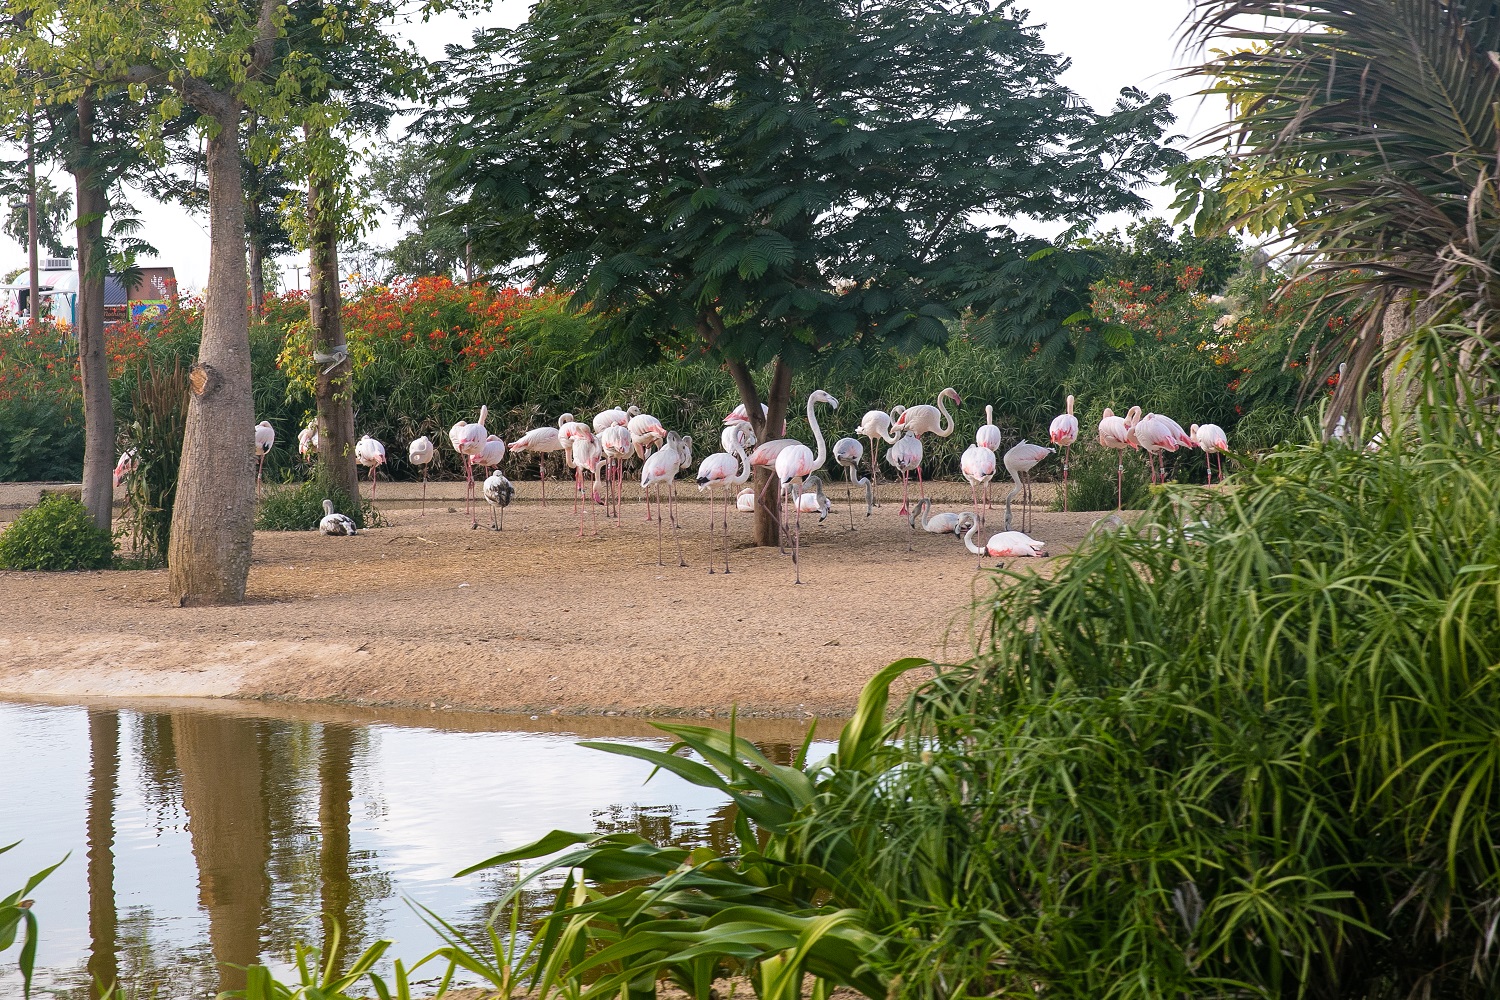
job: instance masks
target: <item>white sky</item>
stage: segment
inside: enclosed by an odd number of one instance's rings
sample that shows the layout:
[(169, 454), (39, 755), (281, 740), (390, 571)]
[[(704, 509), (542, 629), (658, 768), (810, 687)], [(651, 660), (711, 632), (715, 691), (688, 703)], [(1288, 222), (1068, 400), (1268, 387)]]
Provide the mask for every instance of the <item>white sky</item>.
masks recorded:
[[(1110, 107), (1122, 86), (1137, 86), (1152, 94), (1163, 91), (1174, 94), (1179, 121), (1174, 131), (1194, 137), (1217, 123), (1221, 113), (1216, 105), (1202, 106), (1189, 82), (1174, 79), (1176, 68), (1188, 59), (1176, 50), (1181, 21), (1191, 8), (1191, 0), (1032, 0), (1022, 3), (1032, 11), (1032, 22), (1044, 24), (1043, 36), (1051, 50), (1070, 57), (1073, 65), (1062, 80), (1097, 108)], [(207, 278), (208, 238), (206, 217), (192, 215), (179, 207), (139, 197), (135, 200), (146, 228), (142, 236), (162, 252), (159, 263), (174, 267), (182, 289), (201, 289)], [(465, 42), (475, 25), (520, 23), (530, 6), (527, 0), (495, 0), (486, 13), (465, 21), (451, 15), (408, 27), (408, 33), (427, 57), (438, 57), (447, 43)], [(0, 235), (0, 275), (25, 264), (25, 248)], [(286, 286), (296, 287), (293, 266), (305, 263), (305, 256), (281, 261)], [(395, 229), (385, 227), (372, 233), (368, 241), (387, 246), (396, 238)], [(1169, 193), (1159, 190), (1151, 192), (1159, 214), (1165, 214)], [(71, 178), (55, 170), (55, 182), (71, 188)], [(1124, 221), (1111, 219), (1110, 226)]]

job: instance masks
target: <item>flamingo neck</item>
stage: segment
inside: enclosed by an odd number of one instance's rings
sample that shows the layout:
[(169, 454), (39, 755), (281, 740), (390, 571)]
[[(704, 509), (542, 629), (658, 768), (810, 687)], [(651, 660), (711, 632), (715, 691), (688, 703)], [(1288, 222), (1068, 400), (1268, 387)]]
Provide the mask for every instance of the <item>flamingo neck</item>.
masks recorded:
[(979, 528), (977, 520), (970, 524), (970, 526), (964, 536), (964, 543), (967, 549), (972, 553), (981, 556), (985, 554), (985, 550), (974, 544), (973, 537)]
[(815, 400), (809, 396), (806, 412), (807, 418), (814, 434), (817, 445), (817, 450), (812, 470), (821, 469), (826, 461), (826, 442), (815, 414)]
[(1075, 397), (1072, 395), (1068, 395), (1066, 401), (1066, 411), (1069, 416), (1073, 415), (1074, 411)]
[(749, 458), (744, 449), (741, 439), (736, 436), (734, 449), (732, 453), (737, 459), (736, 475), (729, 481), (735, 485), (739, 485), (749, 480), (752, 470)]
[(993, 426), (993, 404), (986, 404), (986, 426)]
[[(952, 435), (955, 425), (952, 416), (944, 405), (945, 397), (940, 393), (937, 398), (936, 404), (940, 415), (939, 428), (933, 432), (940, 437), (946, 437)], [(946, 430), (944, 428), (946, 421)]]

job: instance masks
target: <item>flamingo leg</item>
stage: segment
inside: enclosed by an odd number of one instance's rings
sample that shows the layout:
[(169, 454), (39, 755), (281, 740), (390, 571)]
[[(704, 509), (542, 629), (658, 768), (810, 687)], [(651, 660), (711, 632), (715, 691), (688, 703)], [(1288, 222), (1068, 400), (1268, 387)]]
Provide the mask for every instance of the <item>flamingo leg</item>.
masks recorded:
[(909, 515), (909, 471), (903, 469), (903, 504), (898, 514), (905, 515)]
[(920, 499), (925, 499), (925, 486), (923, 479), (920, 465), (919, 464), (916, 471), (919, 481), (919, 489)]
[[(662, 518), (658, 516), (656, 520), (658, 527), (658, 566), (665, 566), (662, 557), (663, 542), (662, 527)], [(658, 511), (660, 507), (660, 485), (656, 487)]]
[(262, 477), (265, 454), (261, 454), (258, 459), (257, 484), (257, 493), (259, 496), (262, 486)]
[(727, 576), (730, 572), (729, 559), (728, 522), (727, 516), (732, 490), (726, 487), (724, 504), (723, 539), (725, 564), (724, 565), (724, 572)]
[[(856, 530), (854, 518), (854, 510), (852, 504), (852, 484), (850, 480), (846, 480), (846, 498), (850, 515), (850, 528), (851, 532)], [(852, 478), (852, 469), (851, 471), (851, 480)]]
[(489, 504), (492, 521), (492, 530), (500, 531), (497, 521), (497, 504)]
[(424, 464), (423, 469), (422, 491), (421, 512), (423, 517), (425, 517), (425, 499), (427, 483), (427, 468)]
[(1064, 448), (1065, 456), (1063, 462), (1063, 469), (1064, 475), (1063, 482), (1063, 486), (1065, 513), (1069, 512), (1069, 504), (1070, 500), (1068, 488), (1068, 479), (1071, 447), (1070, 445)]
[(1224, 475), (1222, 469), (1222, 453), (1216, 453), (1216, 459), (1218, 467), (1218, 472), (1220, 485), (1222, 485)]
[(539, 475), (541, 498), (541, 505), (546, 508), (545, 485), (545, 458), (539, 454)]
[(794, 583), (800, 586), (800, 506), (801, 484), (799, 481), (794, 487), (792, 492), (794, 511), (794, 523), (792, 560), (794, 565)]
[(708, 574), (713, 576), (716, 572), (714, 567), (718, 551), (714, 548), (717, 513), (714, 509), (716, 499), (711, 486), (710, 491), (710, 558), (708, 570)]
[(878, 441), (873, 435), (869, 439), (871, 443), (871, 454), (872, 452), (871, 465), (872, 470), (871, 477), (873, 486), (878, 488)]
[[(597, 502), (596, 503), (590, 506), (591, 516), (591, 533), (597, 537)], [(597, 501), (599, 479), (596, 471), (594, 494)]]

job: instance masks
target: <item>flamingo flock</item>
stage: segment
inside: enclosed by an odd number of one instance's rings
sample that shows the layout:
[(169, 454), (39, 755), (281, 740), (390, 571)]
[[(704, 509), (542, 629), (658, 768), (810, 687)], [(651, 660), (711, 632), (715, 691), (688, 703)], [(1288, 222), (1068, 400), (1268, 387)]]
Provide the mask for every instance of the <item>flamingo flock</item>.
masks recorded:
[[(730, 508), (751, 513), (764, 503), (779, 507), (782, 552), (789, 545), (795, 583), (801, 584), (803, 514), (826, 521), (834, 507), (826, 492), (829, 459), (843, 471), (850, 532), (856, 530), (854, 489), (866, 491), (866, 518), (873, 516), (882, 442), (887, 464), (903, 477), (901, 515), (907, 519), (912, 539), (918, 531), (957, 537), (972, 554), (1000, 559), (1045, 556), (1046, 544), (1032, 537), (1032, 472), (1061, 449), (1065, 512), (1071, 452), (1081, 435), (1073, 394), (1049, 425), (1049, 447), (1020, 440), (1002, 453), (1002, 429), (994, 423), (994, 404), (985, 405), (985, 418), (959, 460), (960, 472), (972, 491), (973, 510), (934, 513), (922, 474), (924, 436), (951, 437), (955, 431), (962, 398), (952, 387), (941, 390), (934, 402), (865, 411), (854, 435), (836, 439), (830, 448), (819, 420), (820, 405), (837, 412), (840, 402), (824, 389), (813, 390), (806, 399), (805, 412), (813, 443), (786, 436), (759, 443), (743, 404), (724, 417), (719, 450), (696, 465), (695, 485), (708, 496), (710, 560), (708, 572), (730, 574)], [(597, 536), (599, 505), (616, 524), (622, 519), (626, 462), (638, 461), (645, 521), (657, 521), (657, 563), (664, 566), (666, 527), (671, 527), (680, 567), (687, 566), (680, 536), (676, 484), (680, 474), (693, 468), (692, 440), (635, 406), (609, 408), (584, 421), (564, 412), (553, 426), (534, 427), (510, 443), (487, 428), (488, 408), (481, 405), (476, 422), (460, 420), (449, 429), (448, 440), (464, 468), (466, 514), (478, 529), (477, 503), (482, 498), (490, 510), (492, 530), (503, 531), (505, 511), (516, 498), (515, 487), (499, 468), (507, 458), (535, 457), (545, 507), (546, 456), (557, 453), (573, 476), (579, 538), (585, 536), (585, 506)], [(1228, 437), (1218, 424), (1193, 424), (1187, 431), (1172, 418), (1135, 407), (1120, 416), (1105, 407), (1096, 429), (1100, 447), (1117, 453), (1117, 510), (1123, 506), (1124, 454), (1131, 450), (1143, 451), (1153, 484), (1167, 481), (1166, 456), (1183, 449), (1203, 452), (1208, 483), (1224, 482), (1223, 457), (1229, 450)], [(976, 542), (992, 506), (991, 486), (1002, 468), (1014, 484), (1005, 497), (1004, 530)], [(384, 443), (367, 434), (354, 447), (355, 462), (369, 471), (373, 499), (386, 453)], [(439, 449), (425, 434), (408, 443), (407, 461), (422, 469), (421, 510), (425, 517), (428, 470)], [(268, 420), (252, 428), (258, 489), (277, 434)], [(326, 501), (319, 529), (329, 535), (355, 535), (355, 523)], [(320, 443), (316, 420), (297, 433), (298, 452), (306, 459), (317, 453)], [(122, 455), (113, 475), (117, 487), (139, 463), (133, 448)], [(758, 467), (768, 472), (761, 490), (747, 485)], [(1013, 530), (1012, 504), (1019, 494), (1022, 507), (1019, 530)], [(917, 475), (919, 497), (912, 503), (909, 477)]]

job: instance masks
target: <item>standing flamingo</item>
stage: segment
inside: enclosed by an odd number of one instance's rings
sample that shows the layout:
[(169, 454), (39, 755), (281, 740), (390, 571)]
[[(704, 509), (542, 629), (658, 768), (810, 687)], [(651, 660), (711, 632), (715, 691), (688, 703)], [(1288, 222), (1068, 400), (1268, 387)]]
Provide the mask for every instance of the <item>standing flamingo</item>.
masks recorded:
[[(858, 466), (863, 457), (864, 447), (855, 437), (844, 437), (835, 442), (832, 451), (835, 462), (846, 470), (846, 498), (848, 503), (850, 516), (850, 530), (854, 532), (855, 528), (852, 500), (852, 487), (857, 481), (857, 472)], [(873, 484), (869, 490), (873, 495)]]
[(936, 405), (922, 404), (907, 409), (895, 417), (892, 427), (892, 431), (902, 431), (917, 437), (931, 432), (939, 437), (949, 437), (956, 427), (952, 416), (943, 404), (944, 399), (951, 399), (957, 407), (963, 405), (960, 396), (953, 388), (949, 387), (939, 392)]
[(593, 430), (596, 435), (602, 433), (607, 427), (627, 425), (629, 420), (640, 413), (639, 407), (633, 405), (626, 410), (616, 407), (602, 411), (594, 416), (592, 423)]
[[(663, 446), (646, 458), (642, 468), (641, 483), (643, 490), (656, 488), (658, 535), (658, 565), (665, 565), (662, 561), (662, 522), (665, 518), (661, 498), (661, 489), (664, 484), (672, 491), (675, 478), (681, 470), (691, 462), (691, 439), (680, 437), (675, 431), (668, 432)], [(679, 566), (683, 567), (687, 565), (683, 557), (680, 538), (676, 535), (675, 501), (669, 494), (669, 505), (679, 552)]]
[[(497, 468), (504, 460), (507, 449), (506, 443), (499, 435), (489, 434), (477, 453), (471, 455), (468, 461), (472, 478), (472, 471), (475, 466), (491, 469)], [(477, 529), (477, 504), (476, 509), (471, 515), (471, 529)]]
[[(997, 469), (997, 461), (994, 451), (977, 443), (968, 447), (961, 457), (960, 466), (963, 477), (971, 486), (976, 514), (982, 519), (982, 510), (990, 508), (990, 486)], [(978, 487), (981, 483), (986, 486), (984, 507), (980, 506)]]
[(1049, 437), (1053, 444), (1064, 449), (1063, 470), (1063, 492), (1065, 513), (1069, 508), (1068, 477), (1071, 447), (1077, 440), (1079, 432), (1079, 425), (1074, 413), (1075, 396), (1069, 394), (1066, 399), (1066, 412), (1057, 416), (1052, 420), (1049, 430)]
[(873, 485), (878, 487), (878, 440), (884, 440), (889, 444), (894, 443), (897, 438), (891, 431), (892, 422), (905, 410), (904, 406), (898, 406), (890, 412), (879, 410), (870, 410), (863, 415), (857, 429), (856, 433), (869, 439), (871, 447), (871, 476)]
[(1017, 492), (1023, 492), (1023, 530), (1030, 526), (1029, 521), (1031, 502), (1031, 494), (1030, 483), (1026, 476), (1039, 462), (1055, 452), (1055, 449), (1031, 444), (1023, 440), (1006, 452), (1003, 458), (1004, 467), (1011, 475), (1016, 484), (1006, 496), (1006, 531), (1010, 530), (1011, 518), (1011, 503)]
[[(606, 498), (613, 501), (616, 526), (620, 524), (622, 513), (621, 508), (623, 497), (623, 464), (633, 453), (634, 447), (627, 425), (616, 424), (606, 428), (598, 434), (598, 440), (606, 458)], [(606, 512), (609, 517), (609, 503)]]
[(919, 437), (903, 434), (888, 448), (886, 460), (903, 475), (903, 503), (899, 513), (905, 516), (909, 511), (909, 476), (914, 469), (917, 473), (921, 485), (921, 465), (923, 458), (923, 446)]
[(559, 428), (543, 426), (527, 432), (508, 446), (509, 453), (518, 455), (522, 453), (535, 454), (538, 460), (541, 489), (541, 506), (546, 507), (545, 488), (545, 458), (546, 454), (564, 450), (565, 446), (560, 439)]
[(1105, 407), (1098, 428), (1098, 439), (1101, 447), (1119, 452), (1117, 475), (1117, 510), (1123, 509), (1123, 477), (1124, 459), (1123, 452), (1128, 448), (1134, 446), (1130, 437), (1130, 428), (1125, 419), (1115, 415), (1111, 408)]
[(1162, 415), (1151, 413), (1132, 424), (1133, 436), (1139, 447), (1146, 452), (1153, 484), (1166, 481), (1164, 452), (1174, 452), (1180, 447), (1196, 448), (1196, 444), (1176, 422)]
[(138, 464), (138, 453), (136, 448), (132, 447), (121, 454), (113, 471), (112, 477), (114, 487), (118, 488), (127, 476), (134, 472)]
[(1201, 425), (1193, 424), (1190, 429), (1190, 435), (1200, 449), (1204, 450), (1207, 467), (1207, 478), (1210, 485), (1213, 480), (1213, 463), (1215, 453), (1219, 455), (1218, 461), (1219, 479), (1221, 486), (1223, 481), (1222, 454), (1228, 451), (1227, 435), (1220, 426), (1210, 423)]
[[(583, 473), (577, 466), (573, 459), (575, 440), (595, 440), (590, 425), (576, 420), (572, 413), (565, 413), (558, 419), (559, 441), (564, 447), (568, 466), (573, 469), (575, 483), (574, 500), (575, 513), (578, 509), (583, 489), (582, 481)], [(598, 502), (597, 494), (593, 499)]]
[[(605, 464), (604, 450), (595, 437), (591, 434), (587, 436), (574, 436), (571, 441), (571, 453), (576, 475), (581, 476), (586, 472), (594, 476), (594, 496), (597, 500), (599, 487)], [(597, 535), (597, 502), (589, 504), (591, 515), (592, 533)], [(579, 537), (583, 537), (583, 522), (582, 509), (575, 505), (579, 518)]]
[(710, 526), (711, 552), (709, 573), (714, 574), (713, 548), (715, 513), (713, 498), (715, 488), (724, 487), (723, 535), (725, 574), (730, 573), (729, 564), (728, 524), (727, 517), (729, 498), (735, 487), (748, 481), (751, 474), (751, 466), (743, 446), (744, 436), (736, 427), (730, 426), (725, 429), (725, 437), (729, 438), (729, 447), (723, 452), (715, 453), (707, 457), (700, 465), (696, 479), (700, 491), (707, 489), (710, 495)]
[[(513, 501), (515, 490), (510, 481), (497, 467), (483, 482), (483, 495), (490, 509), (492, 518), (492, 530), (503, 530), (503, 511)], [(499, 512), (499, 522), (495, 521), (497, 508)]]
[(470, 424), (462, 420), (458, 421), (450, 430), (449, 437), (454, 449), (460, 454), (466, 477), (466, 508), (470, 511), (472, 516), (475, 486), (472, 474), (472, 467), (467, 460), (481, 449), (487, 437), (485, 426), (487, 415), (487, 405), (481, 405), (477, 423)]
[(261, 490), (263, 466), (266, 455), (274, 445), (276, 434), (269, 421), (263, 420), (256, 425), (254, 431), (254, 446), (258, 458), (257, 479), (257, 493)]
[(1003, 440), (1000, 430), (993, 422), (993, 404), (986, 404), (985, 411), (987, 421), (976, 430), (975, 439), (976, 445), (994, 452), (998, 452)]
[[(796, 481), (798, 487), (793, 499), (800, 502), (801, 486), (808, 476), (825, 466), (827, 455), (826, 441), (814, 417), (811, 397), (808, 404), (809, 420), (814, 429), (817, 443), (816, 455), (807, 445), (797, 442), (780, 449), (774, 463), (777, 482), (784, 491)], [(800, 584), (800, 504), (794, 508), (795, 528), (793, 547), (793, 561), (797, 584)], [(839, 404), (831, 395), (824, 393), (831, 408), (836, 410)]]
[(412, 441), (409, 446), (409, 462), (422, 468), (422, 515), (425, 516), (425, 498), (428, 474), (428, 467), (435, 454), (434, 444), (425, 434)]
[(383, 444), (369, 435), (364, 435), (357, 443), (355, 449), (356, 462), (370, 470), (370, 477), (372, 489), (372, 503), (375, 499), (378, 467), (386, 461), (386, 453)]
[(967, 530), (963, 540), (966, 547), (982, 559), (985, 554), (998, 558), (1037, 557), (1046, 555), (1045, 543), (1031, 538), (1023, 532), (1009, 530), (992, 535), (983, 547), (974, 543), (972, 539), (979, 526), (976, 520)]
[(298, 448), (300, 456), (305, 460), (309, 459), (311, 455), (317, 451), (319, 446), (319, 436), (317, 423), (315, 419), (299, 431), (298, 438)]
[[(788, 448), (802, 443), (795, 439), (789, 438), (780, 438), (760, 443), (750, 455), (751, 467), (763, 467), (774, 470), (779, 454)], [(815, 403), (826, 403), (836, 408), (838, 403), (826, 390), (816, 389), (808, 397), (806, 407), (806, 415), (820, 450), (824, 449), (824, 438), (814, 410)], [(772, 489), (769, 480), (764, 488), (765, 495), (759, 502), (771, 502)], [(779, 512), (781, 505), (778, 499), (776, 506)]]

